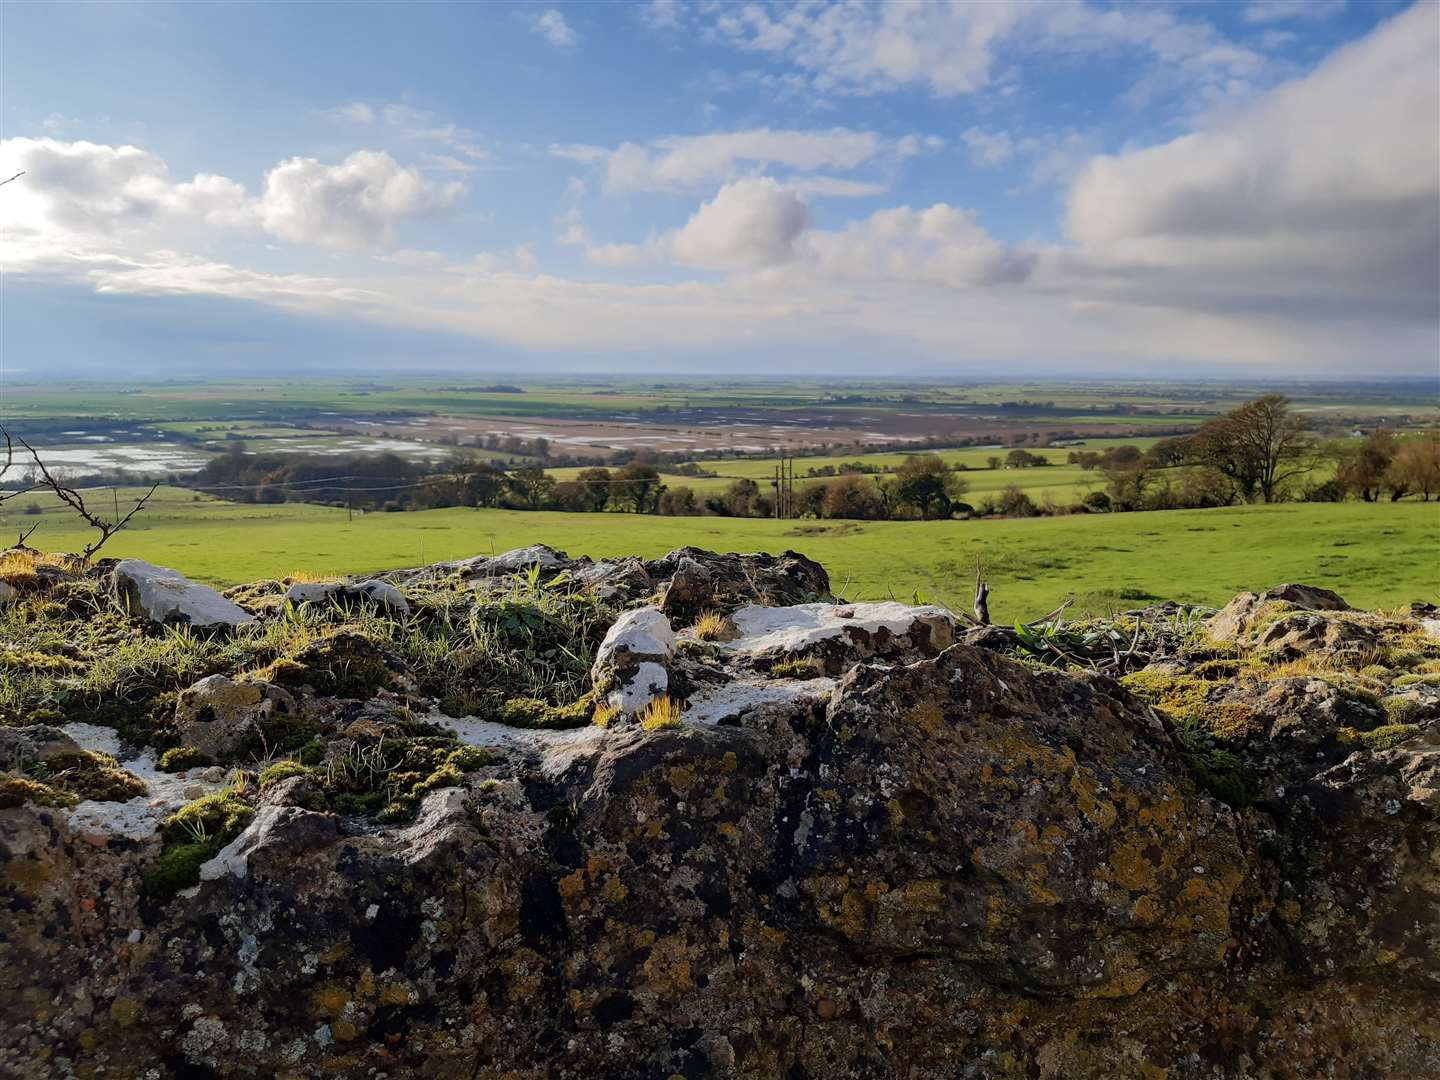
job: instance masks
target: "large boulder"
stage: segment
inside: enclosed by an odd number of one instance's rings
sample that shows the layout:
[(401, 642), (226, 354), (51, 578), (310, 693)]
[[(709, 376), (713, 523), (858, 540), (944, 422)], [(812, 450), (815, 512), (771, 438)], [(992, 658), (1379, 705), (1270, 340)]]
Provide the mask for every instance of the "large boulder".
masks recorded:
[(236, 680), (217, 674), (202, 679), (179, 694), (174, 721), (182, 743), (217, 761), (230, 760), (239, 754), (270, 749), (268, 742), (283, 729), (299, 719), (300, 707), (294, 696), (283, 688), (261, 680)]
[(203, 628), (236, 627), (252, 622), (254, 617), (209, 586), (192, 582), (176, 570), (156, 566), (138, 559), (125, 559), (117, 563), (109, 573), (110, 589), (131, 614), (157, 624), (177, 624)]

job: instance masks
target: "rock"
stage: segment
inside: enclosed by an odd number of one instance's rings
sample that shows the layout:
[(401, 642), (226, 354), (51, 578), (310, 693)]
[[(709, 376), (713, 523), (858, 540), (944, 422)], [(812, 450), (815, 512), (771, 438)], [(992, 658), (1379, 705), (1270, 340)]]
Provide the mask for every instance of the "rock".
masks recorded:
[[(686, 546), (646, 564), (647, 571), (655, 581), (671, 581), (677, 573), (683, 574), (674, 605), (683, 606), (682, 594), (687, 591), (700, 590), (695, 594), (705, 605), (722, 612), (743, 604), (790, 605), (829, 598), (830, 581), (823, 567), (802, 555), (788, 550), (779, 556), (764, 554), (720, 554)], [(684, 614), (690, 618), (699, 612), (686, 610)]]
[(676, 638), (668, 618), (657, 608), (647, 607), (629, 611), (612, 625), (597, 652), (590, 673), (595, 686), (604, 688), (610, 705), (624, 713), (632, 713), (644, 708), (655, 697), (664, 696), (668, 689), (667, 664), (675, 654)]
[(19, 594), (13, 586), (6, 582), (0, 582), (0, 607), (7, 606), (15, 600)]
[(715, 581), (711, 571), (698, 561), (688, 556), (683, 556), (678, 561), (670, 580), (661, 591), (660, 610), (672, 619), (685, 623), (691, 622), (715, 602)]
[(586, 590), (603, 600), (615, 602), (634, 602), (655, 592), (655, 583), (646, 570), (643, 561), (634, 557), (629, 558), (577, 565), (569, 571), (569, 580), (572, 585)]
[(199, 681), (181, 693), (176, 706), (175, 723), (183, 743), (214, 759), (224, 760), (245, 752), (263, 748), (276, 722), (298, 719), (299, 706), (294, 697), (283, 688), (260, 680), (235, 681), (223, 675), (213, 675)]
[(946, 610), (931, 606), (914, 607), (890, 601), (878, 603), (838, 605), (816, 603), (774, 608), (747, 605), (730, 615), (739, 636), (717, 644), (717, 648), (745, 656), (749, 661), (769, 664), (804, 657), (816, 657), (830, 674), (838, 674), (859, 661), (880, 658), (903, 662), (933, 657), (954, 643), (954, 619)]
[[(441, 715), (416, 686), (387, 691), (390, 643), (342, 631), (272, 666), (303, 684), (313, 770), (265, 785), (231, 779), (223, 803), (253, 811), (248, 827), (195, 870), (202, 880), (173, 894), (151, 886), (156, 867), (196, 854), (184, 830), (153, 828), (227, 769), (156, 774), (151, 748), (133, 765), (152, 790), (106, 812), (144, 810), (148, 828), (97, 827), (94, 815), (14, 799), (0, 809), (0, 965), (0, 1076), (167, 1076), (782, 1077), (1040, 1080), (1158, 1077), (1181, 1080), (1434, 1076), (1440, 1055), (1440, 729), (1432, 717), (1399, 724), (1400, 702), (1431, 701), (1433, 648), (1415, 633), (1416, 619), (1297, 608), (1266, 612), (1239, 651), (1191, 635), (1188, 615), (1119, 682), (1094, 672), (1041, 669), (1008, 659), (1012, 634), (956, 630), (942, 610), (893, 604), (756, 606), (731, 572), (766, 574), (766, 557), (686, 555), (653, 567), (569, 560), (557, 589), (680, 583), (737, 624), (733, 641), (698, 640), (650, 605), (615, 620), (592, 675), (636, 704), (659, 692), (688, 705), (678, 724), (649, 731), (634, 722), (556, 730)], [(1378, 629), (1385, 668), (1349, 653), (1278, 677), (1248, 647), (1278, 616), (1317, 631), (1303, 646), (1322, 649), (1332, 622)], [(89, 750), (122, 749), (101, 711), (61, 732)], [(66, 745), (47, 728), (0, 729), (4, 747)], [(1221, 766), (1254, 773), (1259, 797), (1239, 798), (1212, 774)], [(776, 580), (798, 595), (807, 572), (797, 561)], [(500, 575), (453, 588), (508, 590), (514, 582)], [(320, 775), (337, 814), (310, 812), (319, 802)], [(215, 684), (221, 705), (243, 681)]]
[(200, 628), (235, 627), (254, 621), (252, 616), (208, 586), (191, 582), (177, 571), (156, 566), (137, 559), (125, 559), (117, 563), (109, 574), (110, 589), (132, 614), (158, 624), (181, 624)]
[(1440, 619), (1434, 618), (1426, 618), (1420, 620), (1421, 629), (1423, 633), (1432, 638), (1440, 639)]
[(1350, 607), (1338, 594), (1324, 588), (1295, 584), (1285, 584), (1271, 588), (1262, 594), (1247, 592), (1241, 593), (1209, 620), (1207, 625), (1210, 636), (1219, 641), (1235, 640), (1249, 632), (1258, 621), (1270, 613), (1294, 610), (1315, 611), (1347, 611)]
[(371, 579), (350, 584), (342, 583), (310, 583), (298, 582), (289, 586), (285, 594), (285, 599), (294, 604), (307, 603), (325, 604), (342, 603), (348, 601), (368, 601), (401, 615), (409, 615), (410, 607), (401, 590), (390, 583), (376, 579)]
[(223, 877), (246, 878), (253, 865), (273, 867), (311, 849), (328, 846), (338, 839), (336, 819), (330, 815), (312, 812), (292, 806), (262, 805), (249, 825), (213, 858), (199, 866), (200, 881), (216, 880)]
[(22, 768), (27, 764), (48, 762), (62, 756), (77, 754), (83, 749), (76, 740), (57, 727), (41, 724), (33, 724), (20, 727), (0, 727), (0, 768)]

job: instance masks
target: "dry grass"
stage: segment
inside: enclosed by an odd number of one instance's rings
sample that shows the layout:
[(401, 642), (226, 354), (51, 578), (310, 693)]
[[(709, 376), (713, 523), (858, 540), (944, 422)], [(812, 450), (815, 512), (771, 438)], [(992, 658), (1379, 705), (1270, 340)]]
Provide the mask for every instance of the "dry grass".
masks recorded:
[(597, 705), (592, 715), (592, 723), (601, 728), (607, 728), (620, 714), (619, 708), (603, 701), (601, 704)]
[(696, 640), (705, 641), (725, 641), (737, 636), (738, 630), (727, 616), (716, 612), (701, 612), (691, 629)]
[(286, 584), (340, 584), (344, 579), (338, 575), (301, 569), (297, 569), (289, 572), (283, 579)]
[(653, 699), (639, 715), (639, 722), (644, 730), (649, 731), (678, 727), (683, 713), (682, 703), (666, 696)]
[(87, 564), (77, 557), (59, 553), (44, 553), (22, 548), (13, 548), (0, 553), (0, 580), (22, 591), (39, 588), (41, 584), (40, 568), (45, 567), (57, 568), (72, 573), (80, 573)]

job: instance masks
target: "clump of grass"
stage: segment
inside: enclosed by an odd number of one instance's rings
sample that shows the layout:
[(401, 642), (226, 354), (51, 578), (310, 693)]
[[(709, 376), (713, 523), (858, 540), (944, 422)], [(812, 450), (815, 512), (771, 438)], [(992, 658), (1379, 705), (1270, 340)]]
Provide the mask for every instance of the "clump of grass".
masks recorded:
[(1397, 677), (1392, 684), (1395, 688), (1403, 688), (1424, 685), (1440, 685), (1440, 670), (1435, 671), (1411, 673)]
[(722, 613), (707, 611), (700, 614), (693, 625), (692, 632), (696, 640), (705, 641), (725, 641), (737, 636), (738, 632), (731, 620)]
[(619, 707), (613, 705), (608, 702), (603, 701), (596, 705), (591, 717), (591, 723), (603, 729), (608, 728), (613, 721), (620, 715), (621, 711)]
[(650, 731), (679, 727), (684, 707), (680, 702), (667, 696), (654, 698), (637, 716), (643, 730)]
[(1393, 696), (1382, 699), (1382, 706), (1391, 725), (1411, 725), (1422, 717), (1425, 710), (1420, 701), (1408, 697)]
[(826, 673), (823, 663), (816, 657), (803, 657), (777, 662), (771, 667), (770, 673), (774, 678), (803, 680), (823, 677)]
[[(16, 771), (25, 779), (49, 790), (44, 792), (28, 788), (37, 801), (47, 805), (71, 805), (82, 800), (107, 801), (126, 801), (146, 794), (148, 789), (141, 779), (123, 768), (109, 755), (83, 750), (60, 753), (41, 761), (18, 761)], [(22, 786), (17, 786), (11, 793), (16, 796), (22, 792)]]

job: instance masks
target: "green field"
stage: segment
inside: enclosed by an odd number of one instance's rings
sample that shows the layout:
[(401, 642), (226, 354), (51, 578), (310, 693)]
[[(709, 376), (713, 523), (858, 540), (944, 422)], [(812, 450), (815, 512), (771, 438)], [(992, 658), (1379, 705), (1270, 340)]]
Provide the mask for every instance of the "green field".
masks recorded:
[[(860, 522), (658, 517), (460, 509), (358, 516), (349, 523), (344, 510), (300, 504), (238, 505), (165, 488), (132, 529), (114, 538), (103, 554), (146, 558), (209, 582), (227, 584), (296, 571), (359, 573), (495, 552), (542, 542), (579, 556), (658, 555), (685, 544), (727, 551), (798, 550), (825, 564), (838, 591), (853, 599), (911, 596), (916, 589), (931, 599), (967, 607), (976, 557), (983, 557), (993, 589), (992, 610), (1001, 621), (1041, 614), (1069, 595), (1091, 612), (1137, 606), (1157, 597), (1220, 605), (1236, 592), (1293, 580), (1332, 587), (1358, 606), (1399, 605), (1418, 599), (1440, 601), (1440, 503), (1309, 504), (990, 521)], [(75, 550), (86, 537), (44, 497), (25, 497), (5, 506), (0, 525), (7, 539), (22, 525), (41, 523), (31, 545), (50, 550)], [(30, 517), (17, 504), (39, 502), (48, 512)]]

